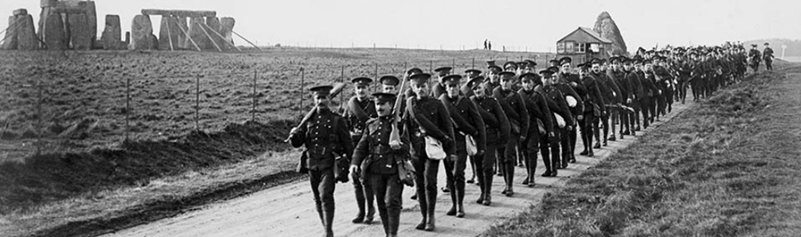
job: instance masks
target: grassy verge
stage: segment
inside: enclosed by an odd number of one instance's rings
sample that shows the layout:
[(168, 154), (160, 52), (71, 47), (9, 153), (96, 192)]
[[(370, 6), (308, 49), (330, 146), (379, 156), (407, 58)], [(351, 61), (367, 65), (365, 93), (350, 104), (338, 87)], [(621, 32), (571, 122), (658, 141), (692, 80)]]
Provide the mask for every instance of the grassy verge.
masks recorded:
[(140, 142), (125, 144), (123, 150), (108, 150), (102, 149), (79, 153), (53, 154), (27, 159), (25, 163), (7, 162), (0, 165), (0, 232), (5, 236), (37, 235), (42, 236), (72, 236), (78, 234), (90, 234), (146, 222), (180, 213), (187, 208), (248, 193), (289, 181), (300, 176), (293, 172), (297, 157), (296, 151), (286, 150), (286, 144), (281, 141), (290, 122), (276, 122), (269, 124), (248, 123), (241, 125), (232, 124), (223, 131), (211, 134), (194, 133), (180, 141)]
[(801, 179), (801, 150), (797, 148), (801, 141), (801, 82), (801, 68), (795, 67), (772, 72), (763, 72), (719, 92), (693, 110), (679, 116), (641, 138), (643, 142), (636, 143), (605, 160), (595, 167), (568, 182), (565, 187), (545, 196), (541, 205), (534, 206), (528, 211), (487, 231), (484, 236), (711, 236), (775, 235), (794, 236), (801, 230), (801, 188), (797, 185)]

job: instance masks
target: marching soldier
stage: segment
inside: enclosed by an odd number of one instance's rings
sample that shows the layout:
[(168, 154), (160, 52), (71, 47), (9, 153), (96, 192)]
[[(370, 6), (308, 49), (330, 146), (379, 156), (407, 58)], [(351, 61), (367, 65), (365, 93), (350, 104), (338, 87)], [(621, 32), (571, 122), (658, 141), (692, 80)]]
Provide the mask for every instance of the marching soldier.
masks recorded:
[(599, 83), (592, 77), (588, 75), (589, 65), (585, 64), (578, 65), (581, 81), (588, 93), (581, 99), (584, 106), (583, 115), (583, 121), (581, 121), (581, 133), (584, 149), (580, 154), (585, 156), (592, 157), (594, 156), (592, 141), (593, 141), (593, 131), (598, 131), (597, 127), (592, 127), (598, 125), (598, 119), (605, 110), (606, 112), (605, 104), (603, 100), (604, 98), (599, 88)]
[(764, 47), (765, 47), (762, 54), (765, 62), (766, 68), (766, 70), (770, 71), (773, 69), (772, 64), (772, 63), (774, 56), (774, 51), (769, 47), (769, 43), (765, 42), (767, 43), (764, 43)]
[[(611, 134), (608, 138), (609, 141), (616, 141), (616, 125), (620, 119), (621, 114), (626, 113), (621, 108), (617, 106), (625, 102), (624, 94), (621, 89), (617, 82), (617, 75), (615, 71), (619, 70), (620, 67), (619, 58), (615, 57), (609, 58), (609, 64), (605, 67), (606, 76), (601, 78), (604, 82), (612, 91), (613, 97), (607, 102), (613, 102), (612, 105), (615, 105), (615, 107), (611, 107), (609, 119), (611, 122), (606, 123), (611, 125)], [(607, 129), (606, 126), (604, 128), (605, 138), (606, 140), (606, 133)], [(620, 134), (620, 138), (623, 139), (623, 134)]]
[[(549, 104), (549, 108), (552, 113), (550, 114), (556, 139), (540, 141), (541, 146), (540, 148), (543, 152), (543, 160), (546, 167), (546, 172), (541, 176), (548, 177), (556, 177), (559, 169), (566, 168), (568, 160), (564, 156), (560, 155), (560, 145), (567, 144), (569, 130), (575, 122), (564, 95), (557, 84), (557, 78), (553, 76), (555, 67), (551, 67), (540, 72), (543, 84), (539, 87)], [(550, 161), (549, 163), (547, 151), (550, 144)]]
[(416, 171), (415, 180), (420, 210), (423, 218), (416, 228), (420, 230), (433, 231), (435, 227), (435, 210), (437, 194), (437, 174), (439, 167), (439, 160), (430, 158), (426, 148), (427, 144), (425, 137), (429, 136), (442, 144), (441, 149), (449, 159), (455, 159), (454, 134), (449, 114), (444, 106), (439, 100), (432, 98), (429, 84), (430, 74), (423, 73), (410, 76), (411, 88), (415, 95), (406, 100), (407, 105), (403, 117), (404, 131), (410, 135), (412, 162)]
[(476, 151), (475, 155), (480, 155), (484, 153), (485, 149), (485, 125), (481, 116), (475, 104), (466, 97), (460, 94), (460, 81), (463, 77), (459, 75), (449, 75), (444, 78), (447, 93), (442, 95), (439, 99), (444, 104), (448, 111), (453, 122), (456, 150), (456, 160), (444, 160), (446, 170), (448, 188), (452, 190), (451, 197), (453, 204), (451, 208), (446, 214), (450, 216), (455, 216), (460, 218), (465, 216), (463, 203), (465, 191), (465, 176), (464, 172), (466, 167), (468, 153), (466, 145), (467, 140), (472, 140)]
[[(584, 106), (580, 99), (583, 98), (587, 95), (587, 90), (578, 75), (571, 73), (572, 69), (572, 58), (568, 57), (564, 57), (560, 59), (560, 69), (556, 76), (558, 88), (565, 94), (571, 114), (573, 115), (575, 120), (579, 121), (583, 120), (583, 116)], [(578, 121), (568, 132), (568, 143), (563, 145), (563, 149), (566, 149), (563, 155), (571, 163), (575, 163), (575, 147), (577, 143)], [(567, 164), (563, 164), (564, 167)]]
[(401, 136), (400, 144), (390, 144), (390, 134), (393, 128), (392, 124), (394, 119), (392, 113), (396, 95), (392, 93), (373, 93), (375, 100), (375, 109), (379, 117), (367, 121), (362, 137), (355, 147), (350, 169), (351, 173), (360, 173), (368, 179), (375, 193), (380, 217), (387, 236), (397, 236), (400, 215), (402, 207), (402, 200), (401, 196), (404, 186), (399, 179), (398, 168), (409, 154), (409, 143), (406, 136)]
[(754, 73), (758, 71), (759, 64), (762, 57), (760, 52), (757, 48), (757, 44), (752, 44), (752, 49), (750, 50), (748, 55), (750, 60), (750, 64)]
[[(352, 82), (354, 85), (354, 96), (349, 99), (343, 115), (346, 119), (351, 137), (351, 142), (354, 147), (361, 138), (366, 122), (371, 118), (377, 117), (374, 102), (369, 98), (367, 93), (370, 83), (374, 80), (364, 77), (353, 78)], [(375, 212), (375, 208), (373, 204), (373, 191), (368, 180), (365, 179), (368, 177), (361, 177), (359, 173), (351, 173), (353, 182), (354, 190), (359, 212), (356, 217), (351, 221), (354, 223), (371, 223), (374, 217)]]
[(630, 129), (631, 135), (636, 136), (636, 131), (640, 131), (640, 115), (639, 117), (641, 106), (639, 100), (643, 93), (643, 87), (640, 80), (639, 75), (634, 68), (632, 60), (624, 56), (622, 59), (625, 76), (626, 83), (628, 83), (630, 89), (629, 93), (631, 99), (628, 104), (632, 107), (634, 113), (627, 113), (629, 123), (626, 126), (628, 131), (629, 127)]
[(450, 75), (451, 67), (441, 67), (434, 70), (437, 73), (436, 80), (437, 83), (433, 86), (432, 90), (432, 94), (433, 98), (439, 98), (441, 95), (446, 93), (445, 87), (446, 87), (444, 79), (446, 76)]
[(508, 119), (500, 104), (496, 98), (488, 95), (487, 91), (489, 84), (488, 82), (483, 82), (481, 77), (472, 79), (469, 83), (474, 94), (470, 99), (476, 105), (485, 125), (486, 143), (484, 153), (476, 156), (476, 168), (481, 194), (476, 202), (487, 206), (491, 205), (491, 190), (494, 171), (494, 164), (498, 156), (502, 156), (504, 151), (501, 147), (507, 143), (509, 136), (510, 127)]
[[(603, 67), (603, 60), (595, 58), (591, 61), (592, 69), (588, 75), (593, 78), (602, 94), (604, 102), (608, 104), (615, 104), (619, 101), (617, 98), (617, 93), (609, 87), (609, 81), (611, 81), (607, 76)], [(607, 144), (607, 139), (609, 123), (610, 108), (606, 107), (606, 108), (601, 114), (597, 122), (604, 126), (603, 135), (602, 135), (598, 125), (594, 125), (594, 132), (596, 143), (593, 148), (597, 149), (601, 148), (601, 145), (606, 146)], [(603, 136), (603, 143), (601, 143), (601, 136)]]
[[(621, 105), (630, 106), (634, 96), (632, 92), (634, 91), (626, 77), (626, 73), (623, 67), (624, 56), (618, 56), (610, 59), (612, 66), (607, 75), (618, 85), (621, 97)], [(619, 113), (618, 112), (619, 119), (615, 119), (620, 122), (620, 128), (619, 130), (620, 138), (623, 139), (625, 135), (630, 135), (633, 128), (629, 122), (629, 113), (622, 109), (618, 109)]]
[(535, 172), (537, 164), (537, 155), (541, 141), (549, 141), (555, 139), (554, 129), (551, 115), (552, 113), (548, 107), (547, 100), (542, 90), (535, 90), (535, 86), (541, 83), (540, 75), (533, 73), (525, 73), (518, 78), (521, 80), (521, 89), (517, 92), (524, 98), (524, 102), (528, 110), (533, 116), (530, 116), (529, 128), (525, 139), (521, 141), (520, 152), (524, 159), (527, 170), (527, 177), (522, 183), (530, 187), (535, 187)]
[(501, 81), (501, 87), (495, 88), (492, 95), (498, 100), (510, 123), (511, 128), (509, 138), (503, 149), (503, 156), (500, 160), (499, 170), (503, 170), (503, 175), (506, 185), (502, 193), (511, 197), (514, 193), (513, 189), (514, 169), (517, 153), (516, 149), (519, 145), (519, 141), (526, 139), (524, 131), (528, 131), (529, 123), (529, 114), (522, 98), (513, 87), (515, 83), (515, 73), (510, 71), (505, 71), (500, 73)]
[(382, 92), (384, 93), (388, 93), (397, 94), (399, 89), (398, 86), (400, 83), (400, 79), (397, 77), (390, 75), (385, 75), (387, 76), (383, 76), (379, 79), (379, 83), (381, 83), (382, 87)]
[(325, 236), (333, 236), (333, 222), (335, 206), (334, 199), (335, 179), (341, 179), (341, 176), (336, 178), (334, 169), (337, 155), (342, 155), (349, 161), (353, 149), (345, 119), (332, 111), (329, 107), (331, 102), (328, 96), (333, 86), (317, 86), (311, 88), (315, 105), (312, 117), (306, 124), (292, 129), (290, 133), (290, 142), (293, 147), (305, 146), (299, 171), (307, 171), (310, 176), (310, 182), (314, 196), (316, 207), (325, 231)]

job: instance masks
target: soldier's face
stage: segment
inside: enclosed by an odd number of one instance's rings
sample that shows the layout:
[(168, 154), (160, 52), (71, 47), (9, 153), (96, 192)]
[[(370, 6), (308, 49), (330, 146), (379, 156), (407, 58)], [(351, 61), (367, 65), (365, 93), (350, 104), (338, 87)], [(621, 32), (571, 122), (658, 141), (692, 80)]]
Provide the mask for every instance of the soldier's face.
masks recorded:
[(626, 64), (624, 64), (624, 69), (628, 71), (630, 71), (632, 68), (632, 64), (628, 63)]
[(384, 84), (383, 86), (382, 84), (382, 92), (386, 93), (390, 93), (397, 94), (397, 89), (395, 85), (388, 85)]
[(495, 84), (499, 82), (499, 75), (495, 72), (494, 71), (489, 74), (490, 82)]
[(561, 72), (568, 73), (569, 73), (571, 69), (571, 65), (570, 63), (566, 63), (561, 65)]
[(428, 83), (416, 83), (411, 86), (412, 90), (416, 95), (419, 98), (424, 98), (429, 96), (430, 90)]
[(475, 95), (479, 97), (483, 97), (485, 96), (486, 88), (486, 83), (480, 83), (472, 89)]
[(521, 80), (521, 85), (524, 90), (528, 91), (532, 90), (535, 86), (535, 84), (532, 78), (527, 77)]
[(512, 87), (514, 83), (514, 78), (512, 77), (508, 77), (504, 78), (501, 78), (501, 85), (503, 90), (508, 90), (512, 89)]
[(447, 84), (446, 86), (446, 90), (448, 94), (449, 97), (454, 98), (458, 97), (460, 90), (459, 85), (457, 84)]
[(355, 90), (355, 94), (358, 98), (363, 99), (367, 97), (368, 87), (368, 86), (363, 84), (359, 84), (353, 89)]
[(616, 62), (612, 64), (613, 71), (614, 70), (616, 70), (617, 71), (621, 69), (621, 65), (620, 62)]
[(601, 71), (601, 65), (597, 63), (593, 63), (592, 66), (592, 71), (596, 73), (600, 73)]
[(378, 115), (381, 116), (381, 117), (390, 115), (392, 111), (392, 103), (387, 101), (380, 101), (382, 102), (377, 101), (375, 104), (376, 110)]
[(313, 99), (316, 106), (320, 108), (327, 108), (330, 104), (330, 100), (327, 95), (315, 95)]

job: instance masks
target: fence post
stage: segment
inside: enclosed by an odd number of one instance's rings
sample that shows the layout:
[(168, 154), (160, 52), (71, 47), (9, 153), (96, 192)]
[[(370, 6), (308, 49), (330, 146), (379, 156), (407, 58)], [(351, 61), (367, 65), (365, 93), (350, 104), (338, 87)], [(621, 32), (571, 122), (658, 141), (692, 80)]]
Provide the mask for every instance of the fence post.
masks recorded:
[(252, 121), (254, 122), (256, 121), (255, 116), (256, 118), (257, 96), (256, 92), (257, 82), (257, 70), (254, 69), (253, 86), (253, 95), (252, 114)]
[(196, 97), (195, 116), (195, 127), (196, 131), (200, 131), (199, 126), (199, 93), (200, 81), (201, 75), (197, 74), (199, 75), (196, 75)]
[(375, 74), (374, 81), (373, 86), (374, 84), (373, 92), (377, 92), (378, 86), (376, 85), (380, 84), (378, 82), (379, 77), (378, 70), (378, 65), (377, 63), (373, 63), (375, 64)]
[(42, 138), (42, 117), (43, 115), (41, 110), (42, 96), (42, 90), (41, 79), (37, 77), (37, 88), (38, 92), (37, 105), (37, 124), (36, 128), (37, 130), (36, 155), (37, 155), (41, 154)]
[(433, 73), (433, 60), (430, 60), (429, 69), (429, 73)]
[(456, 69), (455, 64), (455, 58), (453, 58), (452, 61), (452, 67), (451, 67), (454, 73), (457, 74), (458, 74), (455, 69)]
[(475, 57), (473, 57), (472, 60), (471, 69), (475, 69)]
[(130, 104), (130, 76), (126, 76), (126, 101), (125, 120), (125, 124), (126, 128), (125, 133), (125, 142), (129, 142), (130, 124), (130, 115), (131, 111)]
[[(345, 66), (344, 64), (341, 68), (341, 74), (340, 81), (341, 83), (345, 83), (345, 76), (344, 72), (345, 68)], [(340, 106), (341, 108), (344, 103), (344, 93), (340, 93), (339, 97), (340, 97)]]
[(302, 115), (303, 111), (303, 95), (305, 79), (305, 71), (303, 67), (300, 68), (301, 76), (301, 81), (299, 97), (300, 97), (300, 106), (299, 110)]

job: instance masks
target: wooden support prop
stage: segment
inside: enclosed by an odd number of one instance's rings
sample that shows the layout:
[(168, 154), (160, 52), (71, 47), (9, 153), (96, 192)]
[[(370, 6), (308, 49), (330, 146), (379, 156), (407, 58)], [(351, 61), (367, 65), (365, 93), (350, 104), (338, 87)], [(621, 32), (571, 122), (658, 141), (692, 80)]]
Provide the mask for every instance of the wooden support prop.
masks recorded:
[(202, 11), (180, 10), (175, 10), (153, 9), (142, 9), (141, 12), (144, 15), (153, 15), (172, 16), (192, 18), (193, 17), (216, 17), (216, 11)]
[(172, 18), (174, 22), (178, 25), (178, 27), (185, 35), (195, 47), (198, 51), (202, 51), (201, 49), (192, 38), (185, 29), (183, 29), (177, 19), (178, 18)]
[[(169, 42), (170, 50), (170, 51), (174, 51), (173, 41), (172, 39), (170, 26), (169, 25), (171, 24), (168, 19), (166, 24), (167, 30), (167, 34)], [(161, 16), (163, 17), (167, 17), (172, 18), (171, 16)]]
[[(8, 26), (7, 28), (2, 31), (0, 31), (0, 35), (6, 32), (7, 31), (11, 30), (12, 32), (15, 31), (16, 31), (16, 29), (20, 27), (18, 26), (23, 24), (19, 24), (20, 20), (15, 20), (12, 25)], [(9, 35), (5, 35), (4, 37), (3, 35), (3, 39), (0, 39), (0, 43), (4, 42), (8, 37), (7, 36)]]
[(213, 33), (220, 37), (221, 38), (223, 42), (227, 43), (236, 49), (241, 52), (242, 50), (237, 47), (237, 46), (230, 42), (224, 39), (226, 38), (220, 34), (220, 33), (216, 31), (212, 28), (206, 24), (204, 23), (202, 23), (202, 26), (204, 26)]
[(215, 41), (204, 27), (203, 28), (204, 23), (195, 22), (200, 26), (200, 28), (215, 47), (216, 48), (217, 48), (219, 52), (223, 52), (223, 51), (220, 47)]
[(260, 51), (264, 51), (256, 45), (239, 34), (232, 30), (232, 33), (241, 38), (245, 41), (250, 44), (258, 50)]

